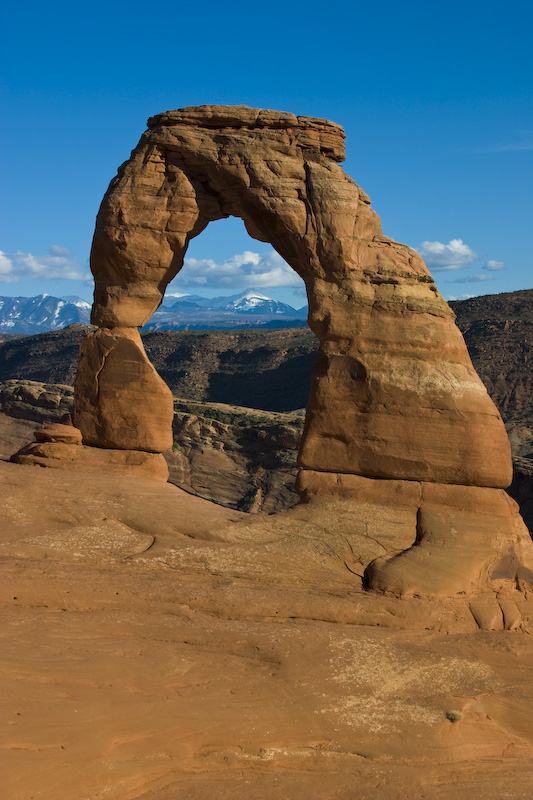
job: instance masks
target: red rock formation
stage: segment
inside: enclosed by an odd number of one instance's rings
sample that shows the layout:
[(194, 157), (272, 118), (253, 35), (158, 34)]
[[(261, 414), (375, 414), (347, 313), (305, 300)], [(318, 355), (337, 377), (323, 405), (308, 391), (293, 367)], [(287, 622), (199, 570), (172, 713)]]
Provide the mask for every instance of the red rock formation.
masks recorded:
[(169, 475), (169, 470), (162, 454), (143, 450), (102, 448), (82, 445), (81, 431), (71, 425), (63, 424), (50, 424), (34, 431), (35, 441), (21, 448), (9, 459), (14, 463), (52, 468), (81, 470), (85, 472), (136, 475), (166, 482)]
[(74, 396), (74, 418), (83, 432), (83, 442), (89, 445), (127, 450), (141, 450), (160, 453), (172, 447), (173, 400), (171, 392), (159, 376), (147, 357), (138, 331), (134, 328), (115, 328), (111, 330), (104, 329), (88, 334), (81, 346)]
[[(509, 447), (501, 419), (474, 370), (451, 311), (439, 294), (419, 255), (382, 235), (380, 223), (366, 196), (335, 162), (344, 160), (343, 129), (326, 121), (246, 108), (209, 106), (168, 112), (149, 119), (149, 129), (110, 187), (99, 211), (92, 252), (92, 268), (96, 281), (93, 323), (112, 329), (144, 325), (161, 301), (166, 286), (181, 268), (188, 242), (213, 220), (232, 215), (241, 216), (252, 236), (271, 243), (306, 282), (310, 304), (310, 325), (320, 341), (300, 462), (304, 468), (393, 478), (504, 487), (511, 481)], [(74, 416), (84, 433), (91, 424), (86, 413)]]
[[(90, 263), (96, 282), (92, 321), (103, 330), (89, 336), (84, 346), (76, 386), (74, 422), (81, 430), (85, 444), (157, 452), (170, 445), (171, 399), (149, 367), (134, 328), (143, 325), (160, 304), (167, 285), (180, 270), (189, 241), (214, 220), (233, 215), (242, 218), (251, 237), (270, 243), (305, 281), (309, 299), (309, 325), (320, 340), (300, 454), (303, 487), (309, 470), (316, 476), (306, 487), (306, 497), (313, 497), (312, 485), (337, 485), (337, 475), (359, 475), (377, 479), (371, 493), (378, 495), (391, 480), (416, 482), (416, 486), (445, 485), (445, 498), (436, 517), (420, 501), (416, 548), (368, 571), (369, 586), (385, 592), (439, 594), (473, 591), (498, 557), (502, 539), (489, 533), (501, 524), (516, 535), (515, 509), (498, 512), (500, 522), (472, 526), (463, 518), (455, 525), (455, 498), (461, 508), (464, 487), (484, 487), (489, 494), (509, 485), (512, 475), (510, 448), (502, 420), (474, 370), (452, 312), (438, 292), (421, 258), (406, 246), (385, 237), (367, 196), (337, 165), (344, 159), (344, 133), (338, 125), (317, 119), (239, 106), (200, 106), (171, 111), (152, 117), (136, 149), (111, 183), (98, 215)], [(437, 538), (453, 564), (456, 535), (471, 540), (486, 537), (491, 545), (474, 555), (474, 566), (459, 576), (438, 568)], [(479, 512), (478, 496), (472, 488), (473, 510)], [(506, 571), (507, 579), (515, 579), (514, 561)]]

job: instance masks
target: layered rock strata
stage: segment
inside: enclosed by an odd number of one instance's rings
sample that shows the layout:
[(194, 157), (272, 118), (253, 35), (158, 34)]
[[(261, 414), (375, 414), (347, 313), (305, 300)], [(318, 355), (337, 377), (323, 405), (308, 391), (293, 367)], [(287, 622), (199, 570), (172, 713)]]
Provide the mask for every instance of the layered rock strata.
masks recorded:
[(163, 454), (143, 450), (103, 448), (83, 445), (81, 430), (69, 424), (52, 424), (38, 429), (34, 433), (36, 441), (25, 446), (12, 456), (10, 460), (15, 463), (28, 465), (88, 472), (134, 475), (150, 478), (166, 482), (170, 474)]
[[(429, 570), (418, 591), (432, 592), (430, 545), (434, 531), (449, 544), (449, 559), (454, 560), (454, 491), (459, 499), (464, 486), (497, 490), (510, 484), (512, 474), (510, 450), (502, 420), (473, 368), (453, 313), (439, 294), (424, 263), (416, 253), (384, 236), (366, 194), (343, 172), (344, 135), (341, 127), (324, 120), (238, 106), (199, 106), (171, 111), (152, 117), (137, 147), (109, 186), (98, 215), (91, 257), (95, 288), (92, 322), (102, 329), (89, 337), (84, 347), (77, 380), (74, 419), (86, 442), (95, 446), (156, 452), (169, 446), (171, 401), (147, 363), (134, 329), (144, 324), (160, 304), (166, 287), (182, 267), (188, 243), (212, 221), (233, 215), (242, 218), (251, 237), (270, 243), (305, 281), (309, 300), (309, 325), (320, 341), (299, 458), (302, 469), (309, 471), (447, 486), (446, 509), (437, 519), (423, 517), (416, 545), (404, 560), (396, 559), (369, 572), (368, 585), (381, 591), (403, 592), (406, 576)], [(460, 589), (456, 580), (438, 577), (438, 594), (473, 590), (470, 584)], [(408, 592), (417, 593), (417, 578), (411, 579)]]

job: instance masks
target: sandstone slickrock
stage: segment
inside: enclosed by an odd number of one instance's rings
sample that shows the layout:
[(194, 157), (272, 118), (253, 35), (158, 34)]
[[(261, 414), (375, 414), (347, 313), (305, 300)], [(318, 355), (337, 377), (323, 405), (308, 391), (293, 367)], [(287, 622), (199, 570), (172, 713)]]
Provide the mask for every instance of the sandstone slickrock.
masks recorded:
[[(111, 183), (99, 210), (91, 255), (95, 286), (92, 322), (101, 328), (83, 346), (75, 389), (74, 423), (81, 429), (84, 443), (99, 447), (160, 452), (170, 446), (171, 399), (146, 358), (137, 332), (160, 304), (166, 287), (180, 270), (189, 241), (211, 222), (232, 215), (242, 218), (251, 237), (269, 242), (305, 281), (309, 300), (309, 325), (319, 340), (298, 463), (306, 471), (446, 486), (446, 500), (435, 514), (421, 502), (413, 532), (414, 545), (406, 553), (368, 569), (367, 587), (397, 594), (444, 595), (485, 590), (487, 573), (496, 559), (492, 545), (505, 546), (526, 534), (515, 517), (491, 523), (483, 514), (477, 526), (464, 516), (456, 529), (454, 496), (461, 503), (463, 487), (486, 489), (495, 502), (512, 478), (510, 447), (501, 418), (474, 369), (452, 312), (438, 292), (421, 258), (406, 246), (385, 237), (367, 196), (343, 171), (344, 135), (340, 127), (328, 121), (239, 106), (202, 106), (171, 111), (152, 117), (136, 149)], [(464, 555), (464, 541), (485, 540), (463, 571), (456, 566)], [(509, 523), (503, 536), (498, 537), (495, 527)], [(505, 578), (512, 582), (518, 573), (509, 568)]]
[[(363, 576), (371, 561), (409, 547), (416, 518), (408, 482), (399, 503), (389, 505), (338, 498), (302, 504), (281, 515), (254, 516), (233, 511), (140, 476), (27, 468), (0, 461), (2, 496), (0, 536), (2, 643), (2, 789), (8, 800), (104, 800), (330, 800), (473, 800), (525, 800), (530, 794), (533, 759), (533, 684), (531, 679), (533, 606), (514, 585), (471, 597), (428, 599), (384, 596), (363, 591)], [(377, 482), (357, 476), (341, 476), (343, 481)]]
[[(302, 413), (285, 414), (227, 405), (202, 403), (174, 398), (173, 447), (163, 453), (169, 469), (169, 481), (203, 498), (240, 510), (268, 513), (284, 510), (297, 502), (298, 498), (293, 490), (297, 472), (297, 454), (303, 423)], [(62, 388), (51, 384), (12, 380), (0, 385), (0, 458), (9, 458), (23, 448), (25, 457), (31, 454), (25, 447), (34, 439), (40, 441), (50, 437), (56, 426), (47, 422), (54, 410), (45, 405), (46, 398), (56, 398)], [(55, 410), (55, 419), (59, 421), (72, 413), (72, 389)], [(102, 459), (106, 452), (110, 462), (129, 452), (100, 448)], [(88, 461), (79, 454), (75, 462), (69, 461), (69, 467), (81, 468)], [(45, 421), (45, 428), (34, 432), (34, 426), (21, 420)], [(78, 439), (82, 434), (71, 426), (59, 426)], [(147, 454), (146, 464), (155, 463), (155, 454)], [(40, 453), (38, 463), (44, 465), (42, 448), (38, 448)], [(48, 465), (61, 466), (61, 461), (55, 459)]]
[[(62, 439), (39, 441), (43, 434), (39, 430), (36, 434), (37, 443), (30, 443), (13, 455), (10, 460), (17, 464), (87, 472), (95, 472), (112, 476), (117, 474), (136, 475), (164, 482), (168, 480), (169, 472), (164, 456), (160, 453), (147, 452), (143, 450), (124, 450), (86, 446), (81, 445), (81, 441), (66, 441), (66, 436)], [(72, 439), (81, 438), (81, 431), (72, 427)]]
[(414, 535), (412, 546), (395, 554), (378, 557), (369, 564), (365, 573), (365, 583), (376, 590), (402, 597), (425, 596), (441, 597), (464, 594), (470, 595), (506, 587), (533, 585), (533, 550), (529, 534), (519, 513), (518, 505), (503, 490), (422, 482), (365, 478), (361, 476), (304, 471), (299, 472), (296, 487), (304, 501), (331, 501), (335, 496), (354, 501), (362, 505), (374, 504), (411, 512), (411, 529)]
[(59, 423), (43, 426), (43, 427), (35, 431), (35, 438), (37, 442), (56, 442), (74, 445), (82, 445), (82, 439), (81, 431), (73, 426)]
[[(74, 391), (73, 425), (67, 433), (64, 426), (48, 428), (36, 434), (37, 443), (28, 445), (11, 458), (21, 464), (94, 470), (95, 469), (147, 474), (158, 480), (168, 480), (168, 470), (162, 452), (172, 447), (173, 398), (169, 389), (159, 376), (146, 356), (138, 330), (134, 328), (116, 328), (112, 330), (100, 329), (88, 334), (82, 343)], [(85, 446), (80, 449), (81, 440)]]

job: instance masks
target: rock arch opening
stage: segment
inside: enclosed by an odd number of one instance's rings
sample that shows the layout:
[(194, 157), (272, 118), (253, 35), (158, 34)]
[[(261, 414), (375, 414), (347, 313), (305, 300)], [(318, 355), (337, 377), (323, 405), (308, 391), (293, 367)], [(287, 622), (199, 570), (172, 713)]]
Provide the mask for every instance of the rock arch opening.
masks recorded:
[(200, 235), (191, 240), (183, 257), (183, 266), (166, 287), (163, 302), (146, 323), (143, 330), (224, 330), (231, 329), (300, 327), (307, 325), (307, 297), (305, 283), (299, 276), (268, 243), (260, 243), (249, 236), (242, 220), (236, 216), (209, 223)]
[(184, 265), (167, 287), (162, 303), (142, 329), (143, 344), (151, 361), (175, 397), (187, 400), (235, 405), (268, 412), (298, 413), (298, 428), (308, 401), (313, 360), (319, 343), (307, 326), (307, 299), (304, 282), (269, 244), (257, 242), (249, 236), (240, 218), (230, 217), (210, 223), (198, 237), (192, 239), (184, 256)]

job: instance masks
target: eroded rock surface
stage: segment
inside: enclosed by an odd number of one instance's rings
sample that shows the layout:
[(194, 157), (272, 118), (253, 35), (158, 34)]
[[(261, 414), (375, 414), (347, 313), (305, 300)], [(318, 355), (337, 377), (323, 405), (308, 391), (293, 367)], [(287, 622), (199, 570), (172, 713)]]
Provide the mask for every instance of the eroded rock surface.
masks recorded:
[[(502, 522), (454, 522), (454, 506), (461, 507), (463, 487), (486, 488), (489, 507), (512, 480), (511, 450), (502, 419), (476, 373), (451, 311), (440, 295), (418, 254), (384, 236), (368, 197), (337, 165), (344, 158), (343, 129), (327, 121), (244, 107), (206, 106), (168, 112), (149, 119), (149, 128), (108, 189), (98, 215), (91, 257), (95, 288), (92, 322), (100, 328), (87, 336), (82, 347), (76, 383), (73, 420), (86, 446), (119, 451), (158, 454), (171, 447), (172, 396), (146, 357), (138, 331), (161, 302), (167, 284), (181, 268), (188, 243), (212, 221), (231, 215), (241, 216), (251, 236), (271, 243), (305, 281), (309, 299), (309, 325), (319, 340), (299, 457), (308, 501), (314, 498), (305, 473), (328, 478), (345, 475), (446, 487), (445, 509), (435, 516), (419, 505), (409, 551), (368, 570), (367, 588), (398, 594), (450, 595), (484, 591), (488, 575), (501, 553), (492, 550), (516, 544), (518, 555), (504, 575), (506, 580), (518, 579), (519, 567), (528, 567), (527, 532), (516, 516), (503, 537), (495, 529)], [(471, 570), (459, 572), (456, 565), (463, 557), (463, 542), (482, 538), (485, 531), (488, 546), (475, 549)], [(37, 442), (34, 456), (46, 458), (71, 445)], [(449, 562), (443, 571), (438, 564), (443, 558)]]
[(181, 268), (189, 240), (200, 233), (211, 221), (232, 215), (241, 216), (251, 236), (271, 243), (306, 282), (310, 303), (309, 325), (320, 340), (300, 457), (303, 468), (391, 478), (503, 487), (511, 482), (510, 450), (501, 419), (472, 367), (464, 342), (419, 255), (383, 236), (380, 223), (366, 195), (337, 164), (344, 159), (344, 136), (341, 127), (327, 121), (244, 107), (207, 106), (167, 112), (151, 118), (147, 132), (111, 184), (99, 211), (91, 258), (96, 283), (92, 322), (106, 328), (142, 326), (161, 302), (165, 287)]
[(71, 386), (27, 380), (19, 380), (11, 379), (0, 385), (0, 410), (12, 417), (42, 423), (58, 423), (71, 416), (73, 405), (73, 390)]
[(450, 303), (458, 318), (458, 324), (464, 336), (475, 367), (506, 422), (515, 426), (531, 424), (533, 411), (533, 289), (474, 298)]
[[(434, 573), (426, 573), (427, 559), (448, 536), (447, 558), (453, 565), (461, 556), (461, 537), (454, 539), (453, 497), (461, 498), (461, 487), (487, 487), (495, 503), (499, 488), (509, 486), (512, 476), (510, 445), (500, 416), (474, 369), (452, 312), (440, 295), (418, 254), (384, 236), (368, 197), (338, 166), (344, 158), (343, 129), (328, 121), (245, 107), (205, 106), (175, 110), (151, 118), (145, 134), (108, 189), (99, 211), (91, 255), (96, 287), (91, 321), (102, 329), (92, 336), (81, 357), (74, 417), (85, 442), (98, 446), (158, 450), (161, 419), (138, 422), (136, 403), (131, 432), (126, 421), (131, 399), (120, 406), (118, 387), (134, 388), (131, 365), (124, 382), (120, 357), (113, 360), (113, 347), (101, 354), (97, 344), (118, 335), (117, 352), (130, 348), (130, 331), (145, 324), (162, 300), (166, 286), (180, 270), (189, 241), (215, 220), (232, 215), (241, 217), (251, 237), (270, 242), (305, 281), (309, 300), (309, 325), (319, 340), (299, 457), (299, 465), (306, 471), (448, 485), (445, 517), (417, 510), (416, 544), (404, 555), (368, 571), (367, 587), (395, 593), (439, 595), (481, 591), (495, 556), (490, 547), (476, 551), (475, 566), (457, 582), (457, 569), (439, 570), (436, 556)], [(508, 534), (527, 537), (518, 521)], [(471, 525), (463, 522), (458, 527), (472, 538)], [(138, 355), (125, 361), (138, 367), (142, 360)], [(423, 578), (418, 586), (412, 570)], [(106, 403), (106, 386), (112, 402)]]
[[(509, 446), (500, 418), (473, 369), (452, 316), (417, 255), (383, 236), (367, 197), (337, 166), (343, 155), (342, 129), (321, 120), (239, 107), (201, 107), (159, 114), (111, 186), (99, 215), (91, 260), (96, 282), (94, 321), (101, 329), (87, 340), (76, 390), (75, 420), (84, 436), (53, 427), (43, 431), (28, 457), (49, 460), (66, 447), (63, 464), (88, 457), (77, 473), (0, 464), (4, 505), (0, 555), (4, 556), (3, 605), (10, 612), (4, 634), (6, 721), (3, 744), (10, 756), (5, 786), (13, 800), (91, 798), (166, 800), (170, 797), (315, 800), (372, 796), (374, 800), (527, 797), (533, 760), (531, 663), (532, 599), (528, 573), (532, 546), (502, 489), (510, 480)], [(171, 417), (167, 394), (147, 361), (135, 330), (158, 305), (166, 284), (181, 267), (187, 243), (212, 220), (231, 214), (242, 216), (251, 235), (270, 242), (305, 279), (310, 297), (310, 324), (320, 341), (301, 453), (300, 490), (306, 502), (280, 515), (249, 516), (191, 497), (172, 486), (136, 475), (109, 472), (107, 459), (159, 458)], [(153, 419), (146, 413), (151, 391), (160, 405)]]
[[(289, 508), (299, 501), (293, 487), (298, 473), (297, 455), (303, 422), (302, 413), (285, 414), (220, 404), (199, 403), (174, 397), (173, 448), (165, 451), (166, 469), (158, 454), (96, 447), (92, 462), (105, 469), (105, 459), (115, 473), (121, 464), (128, 469), (145, 464), (144, 474), (149, 474), (150, 465), (157, 466), (157, 475), (194, 494), (232, 508), (250, 512), (271, 513)], [(87, 467), (90, 447), (84, 447), (84, 453), (53, 446), (42, 447), (44, 442), (52, 444), (62, 442), (53, 432), (58, 427), (70, 442), (81, 438), (81, 432), (70, 425), (56, 424), (71, 416), (73, 405), (72, 388), (64, 398), (61, 394), (62, 387), (34, 382), (12, 380), (0, 385), (0, 458), (24, 458), (21, 463), (73, 468)], [(36, 429), (28, 420), (43, 423), (45, 428)], [(60, 457), (70, 452), (73, 457), (63, 462)]]
[(297, 474), (297, 455), (303, 419), (296, 415), (266, 412), (221, 404), (193, 403), (175, 399), (174, 442), (172, 451), (165, 454), (169, 468), (171, 482), (197, 495), (243, 511), (271, 513), (289, 508), (299, 502), (294, 486)]
[(82, 343), (75, 385), (73, 423), (82, 430), (84, 443), (96, 446), (128, 450), (143, 450), (160, 453), (172, 446), (172, 433), (173, 403), (171, 393), (148, 360), (138, 331), (133, 328), (116, 328), (109, 330), (104, 328), (88, 335)]
[[(529, 797), (533, 759), (533, 687), (531, 679), (533, 600), (509, 584), (473, 597), (398, 599), (363, 591), (364, 574), (373, 559), (392, 556), (411, 545), (415, 519), (408, 481), (402, 501), (387, 505), (368, 497), (365, 503), (332, 495), (272, 517), (242, 514), (191, 496), (170, 485), (130, 475), (30, 468), (0, 462), (2, 509), (0, 542), (2, 627), (2, 730), (3, 792), (10, 800), (87, 798), (117, 800), (213, 800), (311, 800), (368, 798), (383, 800), (522, 799)], [(345, 480), (374, 481), (346, 475)]]

